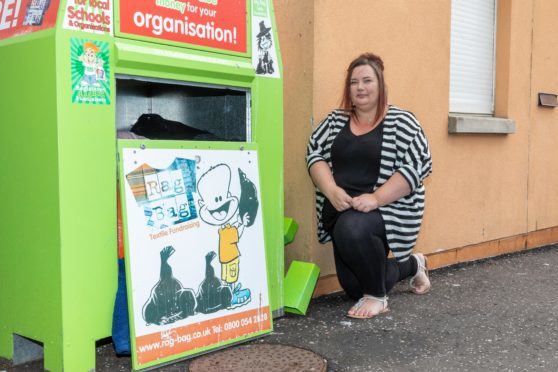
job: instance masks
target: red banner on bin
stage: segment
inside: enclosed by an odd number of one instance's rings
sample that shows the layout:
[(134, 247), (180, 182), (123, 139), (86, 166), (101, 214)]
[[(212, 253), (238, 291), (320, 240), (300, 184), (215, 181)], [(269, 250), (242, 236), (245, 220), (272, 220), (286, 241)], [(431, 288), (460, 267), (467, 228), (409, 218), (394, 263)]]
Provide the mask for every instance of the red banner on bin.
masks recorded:
[(243, 53), (247, 52), (247, 29), (246, 0), (191, 0), (187, 1), (163, 0), (120, 0), (120, 32), (125, 33), (202, 46)]
[(56, 23), (56, 18), (59, 5), (59, 0), (0, 0), (0, 40), (15, 36), (29, 33), (53, 27)]

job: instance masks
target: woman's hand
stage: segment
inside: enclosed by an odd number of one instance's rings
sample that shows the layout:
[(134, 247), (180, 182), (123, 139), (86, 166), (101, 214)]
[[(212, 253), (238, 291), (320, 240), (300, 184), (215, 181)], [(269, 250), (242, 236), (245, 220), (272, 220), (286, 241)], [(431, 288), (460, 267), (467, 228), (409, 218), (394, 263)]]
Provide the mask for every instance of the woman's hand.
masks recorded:
[(356, 197), (352, 198), (352, 202), (351, 204), (352, 208), (358, 211), (366, 213), (376, 209), (381, 206), (375, 194), (370, 193), (368, 194), (362, 194)]
[(351, 204), (352, 198), (341, 188), (336, 184), (333, 176), (328, 164), (324, 161), (318, 161), (311, 166), (309, 170), (312, 179), (314, 183), (318, 188), (330, 202), (337, 211), (341, 212), (351, 208)]
[(335, 186), (330, 189), (325, 195), (337, 211), (341, 212), (351, 208), (353, 199), (346, 193), (344, 189), (335, 185)]

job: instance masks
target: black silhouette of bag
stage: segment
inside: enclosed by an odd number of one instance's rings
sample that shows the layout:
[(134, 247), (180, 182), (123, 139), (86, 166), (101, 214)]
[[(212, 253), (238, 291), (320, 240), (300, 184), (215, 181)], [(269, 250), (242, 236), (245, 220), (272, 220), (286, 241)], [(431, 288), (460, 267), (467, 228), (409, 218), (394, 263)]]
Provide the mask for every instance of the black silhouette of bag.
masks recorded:
[(211, 264), (212, 260), (216, 257), (216, 253), (210, 250), (205, 257), (206, 264), (205, 277), (200, 285), (197, 297), (197, 306), (196, 311), (205, 314), (212, 313), (222, 309), (225, 309), (230, 306), (232, 298), (232, 292), (230, 288), (222, 283), (215, 275), (214, 270)]
[(130, 130), (132, 132), (137, 135), (143, 136), (149, 139), (176, 140), (219, 140), (219, 138), (210, 132), (189, 126), (177, 121), (168, 120), (157, 114), (142, 114)]
[(193, 290), (183, 287), (181, 283), (173, 276), (172, 269), (168, 262), (169, 257), (173, 254), (175, 250), (172, 246), (166, 246), (160, 253), (161, 260), (160, 279), (151, 290), (151, 294), (148, 300), (144, 305), (143, 310), (143, 318), (149, 324), (168, 324), (187, 317), (194, 314), (196, 306), (196, 300)]
[(246, 174), (239, 168), (238, 169), (241, 191), (239, 203), (239, 214), (242, 220), (247, 212), (249, 219), (247, 225), (243, 219), (243, 222), (247, 227), (253, 225), (258, 211), (259, 203), (257, 196), (257, 190), (253, 182), (247, 178)]

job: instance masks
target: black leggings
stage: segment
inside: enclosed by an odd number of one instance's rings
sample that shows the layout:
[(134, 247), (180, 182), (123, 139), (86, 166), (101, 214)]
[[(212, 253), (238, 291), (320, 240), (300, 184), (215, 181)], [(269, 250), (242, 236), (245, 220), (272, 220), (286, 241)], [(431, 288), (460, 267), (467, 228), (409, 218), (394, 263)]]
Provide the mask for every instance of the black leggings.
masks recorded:
[(398, 262), (393, 258), (387, 259), (389, 249), (387, 245), (384, 222), (378, 210), (367, 213), (363, 213), (353, 209), (349, 209), (339, 214), (331, 232), (333, 239), (334, 254), (338, 280), (348, 296), (354, 299), (359, 299), (365, 294), (381, 297), (385, 296), (397, 282), (416, 274), (417, 270), (417, 263), (414, 257), (404, 262)]

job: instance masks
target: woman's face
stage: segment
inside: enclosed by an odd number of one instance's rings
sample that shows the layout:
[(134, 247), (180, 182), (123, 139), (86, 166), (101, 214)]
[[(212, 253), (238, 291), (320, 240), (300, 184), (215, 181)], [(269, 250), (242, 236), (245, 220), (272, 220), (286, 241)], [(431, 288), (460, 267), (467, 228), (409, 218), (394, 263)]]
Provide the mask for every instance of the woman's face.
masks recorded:
[(376, 108), (379, 98), (379, 83), (375, 72), (371, 66), (366, 65), (355, 67), (351, 75), (350, 84), (350, 90), (351, 100), (355, 107), (361, 110), (368, 110)]

